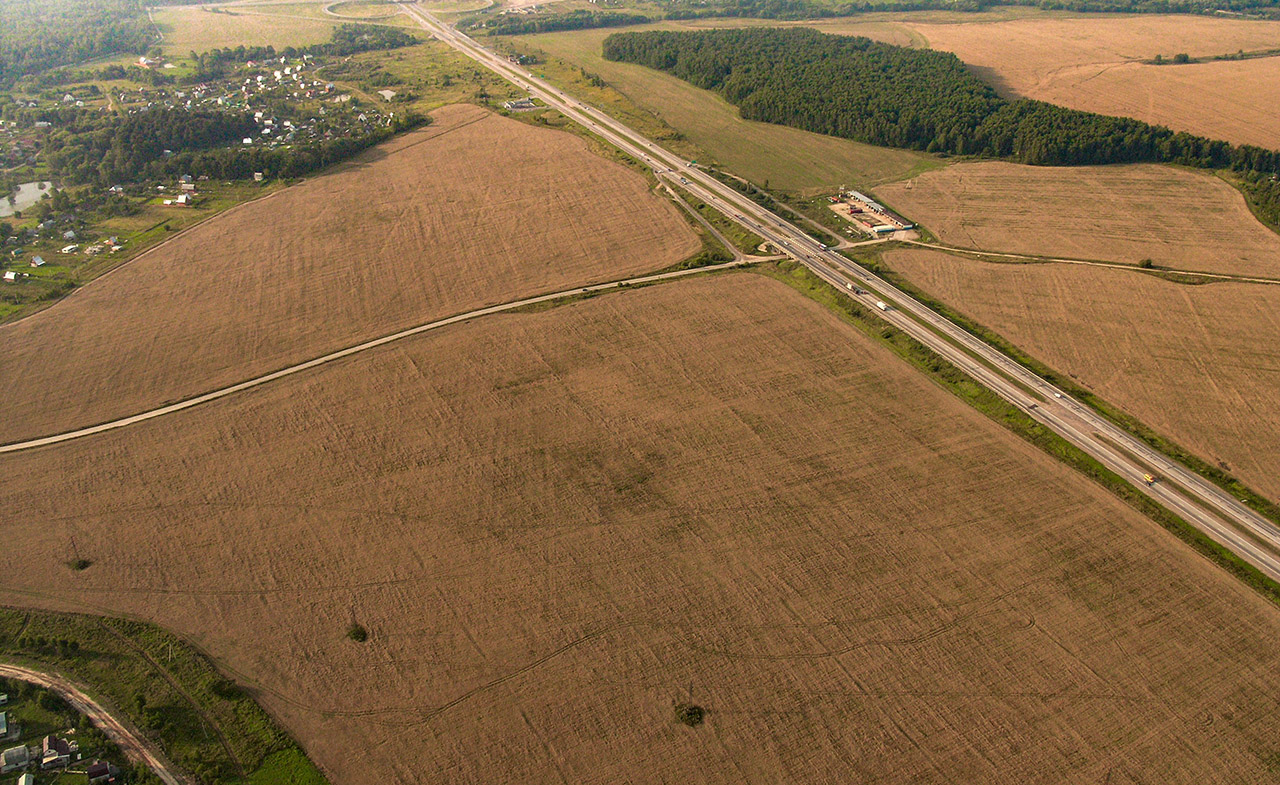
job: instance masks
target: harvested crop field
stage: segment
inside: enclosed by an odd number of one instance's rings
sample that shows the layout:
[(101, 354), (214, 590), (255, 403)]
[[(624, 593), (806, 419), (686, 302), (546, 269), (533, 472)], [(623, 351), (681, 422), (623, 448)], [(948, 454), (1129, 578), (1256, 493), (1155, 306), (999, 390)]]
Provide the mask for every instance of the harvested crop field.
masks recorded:
[[(547, 311), (485, 319), (393, 345), (283, 383), (110, 434), (1, 458), (0, 507), (13, 548), (0, 553), (0, 601), (140, 615), (193, 638), (253, 687), (336, 783), (523, 782), (709, 782), (1005, 782), (1015, 770), (1020, 782), (1262, 782), (1280, 749), (1280, 612), (1098, 488), (976, 413), (813, 303), (768, 278), (739, 272), (609, 295)], [(707, 709), (701, 728), (676, 723), (672, 703), (690, 701)], [(65, 568), (70, 538), (93, 566), (79, 573)], [(344, 637), (353, 621), (370, 631), (364, 645)]]
[(1132, 117), (1184, 131), (1270, 148), (1280, 147), (1280, 118), (1273, 109), (1280, 101), (1280, 60), (1274, 57), (1242, 61), (1158, 66), (1142, 64), (1159, 53), (1169, 60), (1178, 52), (1200, 57), (1280, 49), (1280, 22), (1184, 16), (1131, 16), (1109, 15), (1066, 18), (1049, 14), (1007, 21), (943, 24), (908, 22), (903, 26), (926, 39), (931, 48), (953, 52), (1006, 94), (1024, 96), (1089, 111)]
[(381, 335), (479, 307), (667, 267), (699, 250), (700, 242), (671, 204), (650, 193), (643, 176), (593, 154), (579, 137), (505, 119), (468, 105), (437, 111), (435, 124), (369, 151), (350, 165), (223, 214), (152, 250), (45, 311), (0, 328), (0, 377), (6, 380), (6, 415), (0, 423), (0, 440), (12, 441), (103, 421), (218, 388)]
[(1106, 114), (1132, 117), (1156, 124), (1238, 144), (1250, 144), (1270, 149), (1280, 148), (1280, 115), (1274, 109), (1280, 102), (1280, 56), (1235, 62), (1225, 61), (1161, 67), (1133, 64), (1062, 75), (1035, 93), (1033, 97), (1079, 109)]
[(1280, 278), (1280, 237), (1257, 221), (1239, 191), (1209, 174), (1156, 165), (1092, 167), (1036, 167), (1000, 162), (964, 163), (924, 174), (911, 181), (883, 186), (875, 192), (889, 204), (936, 233), (943, 243), (982, 250), (1070, 258), (1091, 259), (1136, 264), (1149, 257), (1155, 264), (1182, 270)]
[(1018, 265), (985, 263), (924, 250), (902, 250), (887, 254), (889, 265), (930, 294), (1009, 339), (1032, 356), (1059, 370), (1211, 463), (1223, 463), (1243, 481), (1273, 499), (1280, 499), (1280, 401), (1280, 286), (1230, 283), (1188, 286), (1129, 271), (1055, 264)]

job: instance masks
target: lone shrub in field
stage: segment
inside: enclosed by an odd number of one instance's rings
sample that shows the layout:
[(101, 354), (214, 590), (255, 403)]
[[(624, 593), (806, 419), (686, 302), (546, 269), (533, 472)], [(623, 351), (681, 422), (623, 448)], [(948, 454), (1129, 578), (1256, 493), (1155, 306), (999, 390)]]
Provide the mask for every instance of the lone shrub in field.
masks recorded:
[(347, 637), (353, 641), (360, 643), (365, 642), (368, 638), (368, 632), (364, 627), (357, 623), (353, 623), (349, 628), (347, 632)]
[(704, 721), (705, 711), (702, 707), (695, 704), (687, 703), (675, 703), (674, 708), (675, 720), (690, 727), (695, 727), (699, 725)]

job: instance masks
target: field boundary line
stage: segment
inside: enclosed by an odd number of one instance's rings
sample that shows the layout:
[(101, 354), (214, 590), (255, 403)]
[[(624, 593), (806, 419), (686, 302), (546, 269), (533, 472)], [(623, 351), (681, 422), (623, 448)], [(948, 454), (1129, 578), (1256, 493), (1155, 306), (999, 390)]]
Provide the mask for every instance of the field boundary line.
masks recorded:
[(1159, 277), (1163, 273), (1209, 279), (1215, 281), (1280, 285), (1280, 279), (1186, 270), (1161, 266), (1146, 268), (1131, 264), (1099, 260), (1049, 257), (1005, 252), (999, 252), (945, 245), (940, 243), (930, 243), (918, 240), (901, 240), (903, 243), (946, 253), (982, 257), (996, 257), (1023, 260), (1029, 263), (1062, 264), (1097, 267), (1142, 273)]
[(718, 264), (653, 274), (569, 289), (477, 309), (422, 324), (351, 346), (253, 378), (170, 404), (95, 425), (32, 439), (0, 445), (0, 454), (17, 452), (107, 432), (174, 413), (216, 400), (398, 341), (451, 325), (468, 321), (484, 316), (506, 312), (576, 296), (659, 282), (671, 279), (741, 266), (746, 263), (737, 260)]

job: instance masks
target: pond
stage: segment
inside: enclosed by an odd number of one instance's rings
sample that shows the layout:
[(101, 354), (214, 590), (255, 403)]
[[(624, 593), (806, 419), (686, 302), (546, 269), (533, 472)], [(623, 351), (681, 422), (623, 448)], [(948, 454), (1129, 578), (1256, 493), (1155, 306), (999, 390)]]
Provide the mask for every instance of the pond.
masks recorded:
[(46, 181), (39, 181), (20, 184), (17, 189), (16, 193), (12, 194), (13, 201), (8, 198), (0, 197), (0, 217), (5, 217), (11, 215), (16, 211), (21, 211), (34, 204), (46, 193), (51, 193), (51, 183)]

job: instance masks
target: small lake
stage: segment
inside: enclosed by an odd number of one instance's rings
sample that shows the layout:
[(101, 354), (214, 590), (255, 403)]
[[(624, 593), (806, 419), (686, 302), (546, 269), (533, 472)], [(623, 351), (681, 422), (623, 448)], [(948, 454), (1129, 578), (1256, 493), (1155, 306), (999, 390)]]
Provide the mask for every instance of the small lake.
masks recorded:
[(16, 211), (24, 210), (39, 201), (42, 196), (47, 193), (52, 193), (52, 184), (47, 181), (21, 183), (13, 195), (14, 201), (10, 202), (8, 198), (0, 197), (0, 217), (5, 217), (11, 215)]

